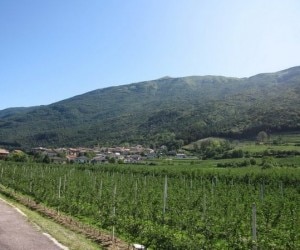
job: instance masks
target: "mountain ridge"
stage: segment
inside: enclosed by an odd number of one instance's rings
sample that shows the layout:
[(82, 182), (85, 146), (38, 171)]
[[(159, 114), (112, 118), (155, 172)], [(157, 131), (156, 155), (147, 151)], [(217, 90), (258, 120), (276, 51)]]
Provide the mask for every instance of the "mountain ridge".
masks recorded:
[(264, 73), (245, 78), (241, 78), (218, 76), (208, 76), (165, 77), (154, 80), (134, 83), (95, 90), (47, 105), (24, 108), (11, 108), (0, 111), (0, 145), (16, 147), (93, 145), (98, 144), (113, 145), (125, 143), (140, 143), (156, 147), (164, 144), (172, 148), (177, 148), (181, 145), (209, 136), (222, 136), (234, 138), (253, 136), (260, 130), (276, 131), (300, 129), (300, 66), (272, 73)]

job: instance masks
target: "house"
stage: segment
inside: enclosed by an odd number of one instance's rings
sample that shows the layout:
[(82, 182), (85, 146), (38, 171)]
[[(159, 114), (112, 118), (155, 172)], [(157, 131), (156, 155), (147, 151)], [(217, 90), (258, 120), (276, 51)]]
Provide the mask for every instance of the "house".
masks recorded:
[(58, 155), (56, 151), (52, 149), (47, 149), (42, 153), (45, 155), (46, 155), (51, 158), (54, 157), (56, 157)]
[(131, 155), (127, 156), (124, 160), (124, 163), (137, 163), (141, 161), (142, 159), (143, 158), (139, 155)]
[(66, 164), (67, 160), (68, 159), (60, 157), (54, 156), (52, 157), (50, 157), (50, 159), (52, 163), (61, 164)]
[(144, 150), (144, 148), (140, 145), (136, 145), (138, 146), (128, 148), (130, 149), (130, 153), (133, 154), (139, 154), (143, 152)]
[(81, 157), (76, 157), (74, 160), (75, 163), (80, 163), (81, 164), (85, 163), (89, 163), (89, 158), (88, 158), (84, 156), (79, 156)]
[(67, 155), (68, 151), (66, 148), (57, 148), (56, 150), (55, 148), (55, 152), (59, 155)]
[(145, 246), (144, 246), (140, 244), (133, 244), (133, 249), (136, 250), (142, 250), (146, 249)]
[(47, 148), (41, 147), (35, 147), (37, 148), (33, 148), (30, 150), (34, 153), (42, 153), (48, 150)]
[(77, 158), (77, 156), (71, 155), (67, 155), (66, 158), (69, 163), (74, 163), (76, 158)]
[(176, 158), (181, 159), (187, 158), (186, 157), (186, 155), (181, 153), (182, 154), (177, 153), (179, 154), (176, 154)]
[(8, 151), (5, 149), (0, 149), (0, 159), (4, 159), (9, 155), (9, 151)]
[(91, 161), (92, 164), (99, 164), (108, 163), (108, 160), (105, 155), (101, 155), (94, 157)]
[(145, 148), (147, 149), (143, 149), (145, 150), (143, 151), (145, 155), (152, 154), (156, 152), (154, 150), (150, 148)]
[(147, 159), (152, 159), (157, 158), (157, 154), (153, 151), (154, 152), (149, 153), (146, 155)]
[(123, 154), (122, 156), (121, 153), (117, 152), (116, 152), (113, 157), (114, 158), (118, 160), (123, 160), (124, 158)]
[(79, 150), (75, 148), (69, 148), (66, 153), (68, 157), (69, 156), (73, 156), (77, 157), (79, 154), (80, 150)]

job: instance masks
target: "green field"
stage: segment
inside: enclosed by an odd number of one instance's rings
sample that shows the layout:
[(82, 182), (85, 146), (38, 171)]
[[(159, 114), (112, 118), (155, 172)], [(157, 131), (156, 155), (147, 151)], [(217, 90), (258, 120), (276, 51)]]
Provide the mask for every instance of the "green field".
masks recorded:
[(255, 152), (263, 152), (267, 150), (273, 150), (288, 151), (292, 151), (294, 150), (300, 152), (300, 146), (288, 145), (256, 145), (253, 143), (247, 143), (236, 146), (236, 149), (242, 149), (243, 151), (247, 151), (252, 153)]
[[(217, 167), (218, 162), (233, 161), (234, 159), (201, 161), (193, 160), (169, 160), (155, 161), (156, 165), (52, 165), (32, 163), (25, 163), (0, 162), (0, 184), (32, 197), (38, 202), (78, 218), (86, 223), (109, 232), (115, 231), (118, 236), (130, 242), (138, 242), (151, 249), (250, 249), (256, 245), (260, 249), (300, 249), (300, 243), (300, 167), (275, 167), (268, 169), (263, 169), (259, 166), (249, 166), (241, 168), (223, 168)], [(256, 220), (257, 241), (253, 237), (253, 214), (252, 207), (254, 203), (256, 207)]]
[(288, 133), (277, 133), (269, 136), (268, 142), (264, 144), (257, 144), (256, 142), (252, 141), (237, 141), (233, 143), (237, 146), (234, 148), (238, 149), (242, 149), (243, 151), (247, 151), (252, 153), (255, 152), (263, 152), (267, 150), (292, 151), (296, 151), (300, 152), (300, 134), (295, 132), (296, 133), (292, 133), (290, 132)]

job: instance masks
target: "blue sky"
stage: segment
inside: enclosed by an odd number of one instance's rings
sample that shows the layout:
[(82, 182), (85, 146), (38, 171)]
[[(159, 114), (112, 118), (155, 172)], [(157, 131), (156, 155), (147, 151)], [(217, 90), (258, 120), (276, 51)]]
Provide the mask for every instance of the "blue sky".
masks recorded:
[(272, 72), (300, 65), (300, 1), (296, 0), (149, 0), (47, 0), (1, 0), (0, 5), (0, 110), (10, 107), (45, 105), (96, 89), (154, 79), (166, 76), (176, 77), (194, 75), (217, 75), (245, 77), (264, 72)]

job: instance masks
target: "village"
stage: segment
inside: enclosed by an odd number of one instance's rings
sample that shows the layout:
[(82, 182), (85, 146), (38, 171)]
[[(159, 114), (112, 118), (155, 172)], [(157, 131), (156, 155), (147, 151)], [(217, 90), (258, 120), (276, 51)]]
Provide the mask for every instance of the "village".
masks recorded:
[(31, 149), (26, 153), (20, 150), (14, 150), (10, 151), (6, 149), (0, 149), (0, 159), (5, 160), (11, 159), (17, 161), (26, 161), (24, 159), (29, 157), (47, 163), (55, 163), (59, 164), (76, 163), (81, 164), (86, 163), (95, 164), (118, 163), (140, 163), (166, 155), (168, 155), (180, 159), (186, 158), (186, 155), (182, 153), (172, 152), (167, 151), (164, 146), (156, 150), (150, 148), (146, 148), (140, 145), (128, 147), (97, 147), (89, 148), (85, 147), (69, 148), (54, 148), (36, 147)]

